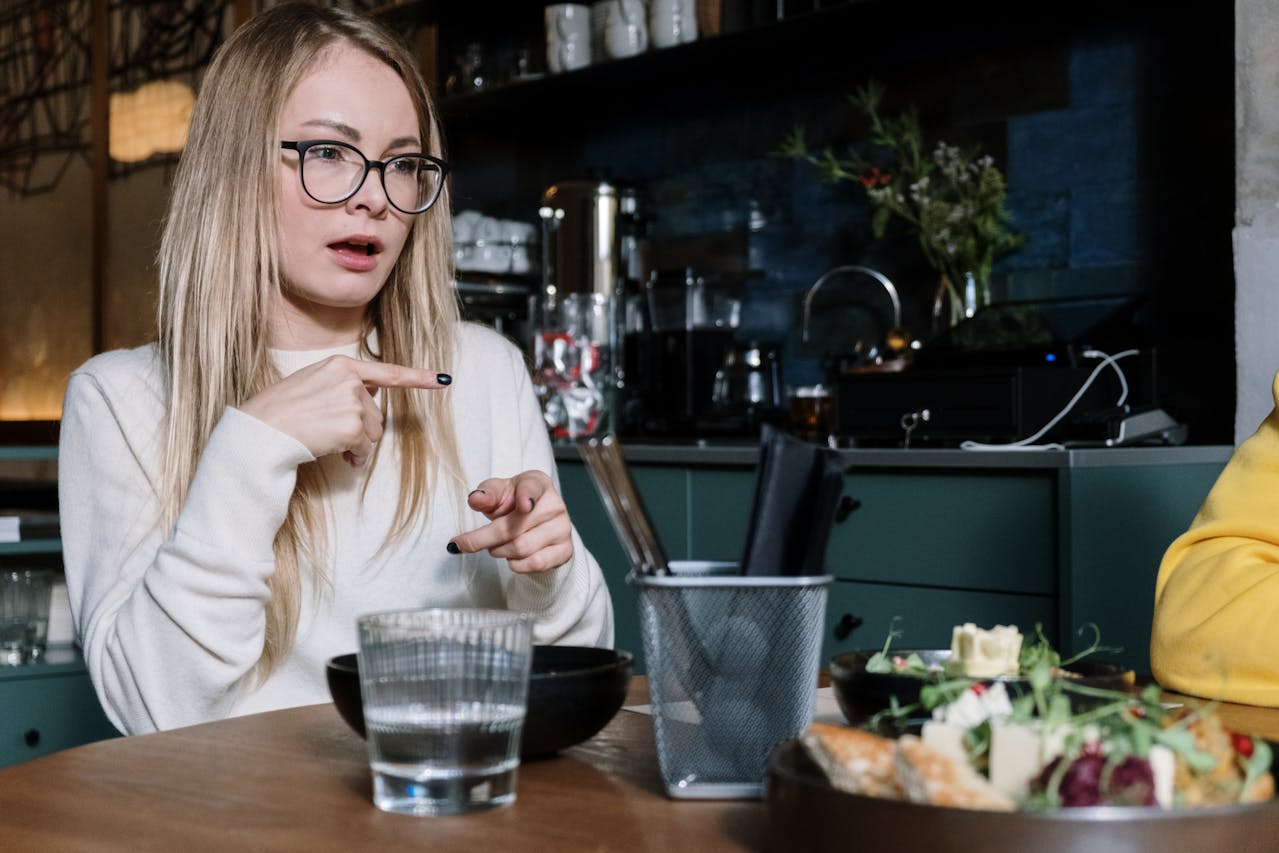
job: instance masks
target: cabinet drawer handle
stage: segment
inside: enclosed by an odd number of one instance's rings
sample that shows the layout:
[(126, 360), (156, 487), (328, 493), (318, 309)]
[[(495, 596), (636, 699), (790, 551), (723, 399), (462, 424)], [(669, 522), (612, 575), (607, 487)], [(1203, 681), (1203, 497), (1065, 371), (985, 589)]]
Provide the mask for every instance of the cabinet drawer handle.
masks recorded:
[(836, 523), (841, 523), (847, 519), (851, 513), (863, 506), (861, 501), (846, 495), (842, 496), (836, 508), (835, 517)]
[(38, 745), (40, 740), (40, 732), (36, 729), (30, 729), (24, 733), (24, 741), (28, 747), (34, 747)]
[(851, 634), (855, 630), (864, 623), (864, 619), (849, 613), (844, 613), (835, 625), (833, 629), (833, 634), (836, 640), (842, 641), (847, 639)]

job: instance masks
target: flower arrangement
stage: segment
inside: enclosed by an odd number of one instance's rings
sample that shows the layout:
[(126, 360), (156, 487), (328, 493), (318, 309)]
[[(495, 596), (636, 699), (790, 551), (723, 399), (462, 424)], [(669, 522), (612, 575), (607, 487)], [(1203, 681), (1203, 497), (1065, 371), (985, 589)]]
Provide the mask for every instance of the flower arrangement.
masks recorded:
[[(881, 238), (892, 216), (901, 218), (916, 232), (926, 261), (941, 274), (950, 298), (952, 324), (975, 307), (990, 302), (989, 281), (994, 261), (1021, 248), (1027, 238), (1011, 229), (1011, 216), (1005, 206), (1006, 182), (992, 158), (939, 141), (927, 152), (916, 114), (912, 110), (892, 119), (879, 115), (883, 87), (872, 81), (850, 98), (869, 120), (872, 151), (869, 156), (853, 147), (842, 157), (828, 147), (818, 155), (809, 150), (802, 127), (796, 127), (782, 144), (779, 154), (813, 163), (825, 183), (855, 182), (863, 187), (872, 206), (872, 231)], [(964, 284), (970, 292), (964, 298), (955, 286)]]

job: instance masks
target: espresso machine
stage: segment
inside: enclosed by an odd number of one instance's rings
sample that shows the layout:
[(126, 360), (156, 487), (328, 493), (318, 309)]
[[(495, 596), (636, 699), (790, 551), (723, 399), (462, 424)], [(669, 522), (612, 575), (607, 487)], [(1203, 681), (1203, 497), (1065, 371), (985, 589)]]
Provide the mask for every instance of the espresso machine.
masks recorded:
[(756, 341), (740, 342), (736, 339), (741, 309), (736, 277), (688, 268), (653, 271), (636, 294), (628, 293), (625, 304), (623, 352), (625, 381), (620, 388), (622, 403), (616, 420), (618, 433), (655, 438), (736, 438), (757, 436), (761, 423), (779, 423), (782, 417), (781, 357), (777, 347)]
[(559, 181), (544, 190), (539, 211), (542, 227), (543, 264), (541, 288), (530, 298), (531, 354), (535, 384), (552, 437), (573, 439), (614, 430), (620, 389), (624, 386), (622, 350), (622, 303), (628, 282), (636, 282), (646, 275), (646, 257), (636, 190), (608, 179)]

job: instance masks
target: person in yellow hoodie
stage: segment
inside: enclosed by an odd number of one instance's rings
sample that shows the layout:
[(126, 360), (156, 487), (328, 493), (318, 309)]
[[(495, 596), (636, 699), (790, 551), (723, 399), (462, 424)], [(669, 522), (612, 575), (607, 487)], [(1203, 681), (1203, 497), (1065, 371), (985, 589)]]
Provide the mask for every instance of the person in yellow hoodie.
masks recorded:
[(1157, 575), (1151, 647), (1152, 672), (1157, 681), (1166, 688), (1193, 695), (1264, 706), (1279, 706), (1279, 501), (1279, 380), (1277, 376), (1273, 389), (1277, 405), (1254, 434), (1237, 448), (1187, 531), (1170, 543)]

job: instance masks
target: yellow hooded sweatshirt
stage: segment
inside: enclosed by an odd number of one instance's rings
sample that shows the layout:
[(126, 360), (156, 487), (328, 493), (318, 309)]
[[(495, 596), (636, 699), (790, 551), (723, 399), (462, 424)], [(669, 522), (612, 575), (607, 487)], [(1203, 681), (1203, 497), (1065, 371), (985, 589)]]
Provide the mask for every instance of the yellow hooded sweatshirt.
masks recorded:
[(1272, 389), (1277, 404), (1255, 434), (1237, 448), (1186, 533), (1173, 540), (1164, 557), (1157, 576), (1151, 647), (1152, 673), (1163, 687), (1193, 695), (1264, 706), (1279, 706), (1279, 375)]

